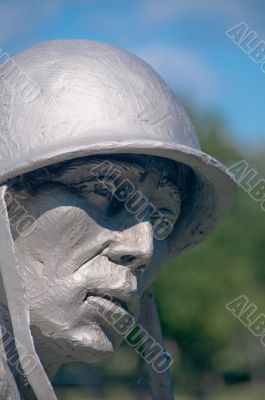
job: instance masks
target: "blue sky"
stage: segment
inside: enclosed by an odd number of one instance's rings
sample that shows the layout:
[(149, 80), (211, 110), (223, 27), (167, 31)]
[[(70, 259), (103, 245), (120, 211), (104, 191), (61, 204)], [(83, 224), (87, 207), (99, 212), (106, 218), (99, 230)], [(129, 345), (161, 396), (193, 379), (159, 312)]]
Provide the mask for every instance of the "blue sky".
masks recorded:
[(127, 49), (148, 61), (180, 96), (186, 96), (198, 109), (217, 111), (223, 116), (229, 130), (240, 143), (255, 145), (265, 138), (265, 73), (238, 47), (224, 34), (227, 30), (243, 21), (258, 35), (258, 40), (265, 40), (265, 27), (264, 22), (265, 2), (261, 0), (225, 0), (221, 2), (217, 0), (55, 0), (0, 0), (0, 46), (10, 54), (39, 41), (60, 38), (87, 38), (111, 43)]

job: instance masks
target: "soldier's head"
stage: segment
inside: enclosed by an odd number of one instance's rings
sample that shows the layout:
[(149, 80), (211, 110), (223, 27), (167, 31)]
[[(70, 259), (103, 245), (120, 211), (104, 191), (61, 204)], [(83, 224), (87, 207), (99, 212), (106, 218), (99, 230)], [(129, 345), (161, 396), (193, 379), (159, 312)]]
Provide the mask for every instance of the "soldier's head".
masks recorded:
[[(5, 296), (0, 300), (8, 306), (16, 339), (23, 342), (30, 352), (34, 353), (29, 326), (29, 318), (37, 350), (45, 364), (53, 363), (54, 359), (94, 361), (111, 352), (120, 344), (121, 336), (103, 315), (111, 304), (113, 321), (127, 313), (137, 320), (141, 311), (141, 298), (151, 285), (165, 260), (201, 242), (230, 208), (234, 195), (234, 182), (225, 168), (217, 161), (201, 151), (193, 125), (167, 85), (146, 63), (128, 52), (106, 44), (83, 40), (61, 40), (42, 43), (20, 52), (0, 70), (1, 121), (0, 142), (1, 203), (0, 224), (1, 248), (0, 264)], [(39, 363), (38, 368), (26, 374), (35, 390), (45, 392), (46, 379)], [(23, 81), (22, 77), (30, 77), (30, 83)], [(22, 367), (24, 362), (18, 349)]]

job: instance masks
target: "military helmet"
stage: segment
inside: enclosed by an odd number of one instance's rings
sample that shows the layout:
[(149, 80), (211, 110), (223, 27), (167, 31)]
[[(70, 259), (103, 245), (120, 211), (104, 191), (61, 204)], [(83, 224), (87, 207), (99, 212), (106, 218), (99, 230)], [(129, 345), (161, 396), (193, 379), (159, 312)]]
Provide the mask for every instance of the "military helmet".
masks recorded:
[[(178, 221), (173, 253), (175, 254), (201, 241), (224, 215), (233, 203), (235, 187), (233, 180), (226, 168), (215, 159), (201, 151), (199, 143), (194, 127), (182, 106), (177, 101), (174, 93), (161, 78), (148, 64), (129, 52), (107, 44), (86, 40), (57, 40), (40, 43), (20, 52), (12, 58), (13, 63), (0, 66), (0, 93), (3, 99), (1, 107), (2, 115), (0, 138), (0, 184), (13, 177), (56, 162), (94, 154), (133, 153), (165, 157), (188, 165), (196, 174), (198, 185), (196, 197), (187, 216)], [(21, 74), (25, 74), (25, 80), (21, 79)]]

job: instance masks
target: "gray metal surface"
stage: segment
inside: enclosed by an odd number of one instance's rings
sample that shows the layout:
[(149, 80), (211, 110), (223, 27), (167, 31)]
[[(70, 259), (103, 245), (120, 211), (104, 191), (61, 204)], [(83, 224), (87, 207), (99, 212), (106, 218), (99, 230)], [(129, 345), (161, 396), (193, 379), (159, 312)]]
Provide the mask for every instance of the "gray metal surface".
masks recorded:
[(25, 102), (24, 91), (11, 91), (4, 78), (0, 79), (0, 90), (12, 96), (10, 117), (3, 120), (0, 135), (0, 182), (27, 171), (59, 161), (92, 154), (121, 153), (149, 154), (169, 158), (190, 165), (202, 180), (188, 219), (179, 222), (176, 233), (177, 240), (172, 243), (172, 255), (192, 246), (203, 240), (230, 208), (233, 202), (235, 191), (235, 183), (224, 166), (208, 155), (200, 151), (199, 144), (194, 128), (183, 107), (179, 105), (173, 92), (151, 67), (137, 57), (126, 51), (107, 44), (86, 40), (56, 40), (38, 44), (19, 53), (13, 57), (14, 61), (40, 89), (39, 94), (31, 101)]

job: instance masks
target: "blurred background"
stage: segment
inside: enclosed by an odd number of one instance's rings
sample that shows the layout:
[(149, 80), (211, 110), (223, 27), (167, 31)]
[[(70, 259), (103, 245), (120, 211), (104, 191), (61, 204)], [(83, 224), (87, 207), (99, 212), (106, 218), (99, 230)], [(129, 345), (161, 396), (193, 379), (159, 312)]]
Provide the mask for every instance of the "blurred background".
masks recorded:
[[(226, 31), (244, 21), (257, 35), (257, 42), (265, 39), (265, 27), (264, 22), (265, 2), (257, 0), (232, 0), (228, 1), (204, 0), (0, 0), (0, 47), (11, 55), (25, 47), (44, 40), (60, 38), (83, 38), (99, 40), (120, 46), (140, 56), (152, 65), (169, 84), (188, 110), (197, 129), (204, 150), (230, 166), (239, 160), (247, 160), (251, 167), (257, 170), (259, 178), (265, 178), (264, 156), (265, 152), (265, 73), (226, 35)], [(163, 269), (154, 287), (167, 348), (175, 358), (172, 370), (177, 400), (199, 400), (254, 400), (264, 398), (265, 382), (265, 349), (257, 338), (224, 307), (228, 302), (244, 293), (256, 305), (260, 314), (265, 312), (265, 213), (259, 204), (240, 188), (235, 206), (216, 232), (203, 244), (173, 261)], [(53, 381), (59, 399), (113, 399), (118, 400), (149, 399), (149, 384), (141, 361), (133, 350), (124, 345), (119, 352), (103, 365), (93, 367), (82, 364), (69, 364), (59, 371)]]

